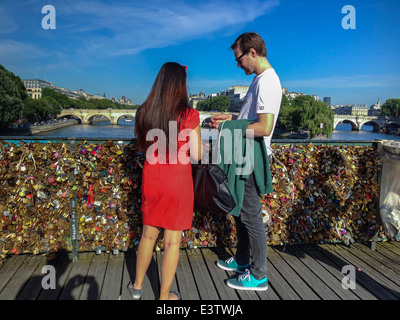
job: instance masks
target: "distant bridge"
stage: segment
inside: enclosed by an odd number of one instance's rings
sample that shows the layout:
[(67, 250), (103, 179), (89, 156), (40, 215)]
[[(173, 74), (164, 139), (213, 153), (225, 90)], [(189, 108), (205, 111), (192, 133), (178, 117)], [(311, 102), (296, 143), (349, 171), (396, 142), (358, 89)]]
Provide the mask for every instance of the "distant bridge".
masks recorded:
[(352, 130), (360, 131), (363, 125), (367, 124), (373, 126), (373, 131), (378, 131), (382, 129), (386, 126), (392, 124), (396, 125), (400, 127), (400, 118), (388, 117), (373, 116), (351, 115), (341, 115), (337, 114), (334, 118), (334, 122), (333, 129), (336, 129), (336, 126), (340, 123), (350, 123), (352, 127)]
[(71, 116), (78, 119), (83, 124), (92, 124), (94, 117), (104, 116), (109, 120), (112, 125), (117, 125), (120, 118), (134, 118), (136, 114), (137, 109), (63, 109), (60, 114), (59, 117)]
[[(104, 116), (109, 120), (112, 125), (117, 125), (119, 119), (126, 118), (131, 118), (129, 119), (135, 118), (137, 109), (63, 109), (58, 117), (64, 117), (71, 116), (78, 119), (83, 124), (91, 124), (94, 118), (100, 116)], [(205, 119), (220, 112), (200, 112), (200, 124)]]
[[(112, 125), (117, 125), (120, 118), (135, 118), (137, 109), (63, 109), (59, 117), (71, 116), (78, 119), (83, 124), (91, 124), (94, 118), (100, 116), (106, 117)], [(382, 129), (387, 125), (393, 124), (400, 127), (400, 119), (398, 118), (381, 117), (375, 116), (345, 115), (335, 115), (333, 128), (334, 130), (339, 123), (350, 123), (352, 127), (352, 130), (360, 131), (362, 126), (366, 124), (372, 125), (374, 131), (378, 131)], [(200, 112), (200, 124), (205, 119), (220, 112)]]

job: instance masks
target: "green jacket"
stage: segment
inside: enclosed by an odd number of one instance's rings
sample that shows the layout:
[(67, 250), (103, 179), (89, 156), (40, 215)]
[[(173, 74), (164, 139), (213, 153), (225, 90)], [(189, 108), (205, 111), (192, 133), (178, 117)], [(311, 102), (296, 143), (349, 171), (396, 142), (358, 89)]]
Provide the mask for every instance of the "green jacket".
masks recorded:
[(219, 126), (220, 135), (221, 135), (219, 146), (220, 161), (218, 164), (224, 171), (227, 175), (228, 181), (228, 187), (232, 194), (236, 202), (236, 207), (229, 213), (235, 216), (239, 216), (243, 204), (244, 190), (245, 182), (254, 169), (254, 174), (256, 185), (261, 194), (271, 193), (273, 191), (272, 182), (269, 164), (269, 159), (263, 138), (246, 139), (244, 135), (248, 126), (252, 121), (246, 119), (227, 121)]

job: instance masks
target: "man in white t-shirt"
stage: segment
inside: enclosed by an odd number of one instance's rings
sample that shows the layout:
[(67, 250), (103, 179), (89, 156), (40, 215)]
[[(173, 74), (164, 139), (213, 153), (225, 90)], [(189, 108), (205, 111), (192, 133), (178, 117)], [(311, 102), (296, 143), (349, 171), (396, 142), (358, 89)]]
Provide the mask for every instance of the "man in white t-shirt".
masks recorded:
[[(217, 128), (221, 122), (242, 119), (255, 120), (247, 127), (254, 132), (254, 137), (263, 137), (266, 144), (268, 156), (272, 153), (270, 143), (278, 116), (282, 97), (282, 90), (279, 78), (266, 58), (267, 52), (264, 40), (255, 32), (241, 34), (231, 46), (238, 66), (244, 70), (246, 75), (256, 74), (254, 78), (237, 117), (231, 114), (218, 114), (211, 118), (211, 127)], [(260, 291), (268, 289), (267, 270), (267, 239), (260, 206), (260, 194), (256, 185), (253, 172), (246, 182), (242, 209), (238, 218), (234, 216), (237, 233), (237, 252), (235, 256), (224, 261), (220, 260), (217, 264), (221, 269), (243, 273), (236, 279), (231, 279), (227, 281), (228, 286), (241, 290), (255, 290)], [(250, 265), (250, 249), (252, 253), (252, 260)]]

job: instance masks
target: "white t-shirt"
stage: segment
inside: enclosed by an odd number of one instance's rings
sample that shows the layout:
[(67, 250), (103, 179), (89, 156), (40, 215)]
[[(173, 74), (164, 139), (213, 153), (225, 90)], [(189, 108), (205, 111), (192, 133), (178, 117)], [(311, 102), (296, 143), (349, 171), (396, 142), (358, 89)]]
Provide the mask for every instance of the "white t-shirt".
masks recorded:
[(246, 119), (258, 121), (258, 114), (263, 113), (270, 113), (274, 114), (274, 121), (272, 130), (270, 136), (264, 136), (264, 139), (268, 155), (272, 154), (272, 150), (270, 146), (273, 133), (277, 119), (279, 114), (282, 96), (282, 87), (278, 76), (273, 68), (269, 68), (259, 75), (254, 77), (241, 108), (237, 119)]

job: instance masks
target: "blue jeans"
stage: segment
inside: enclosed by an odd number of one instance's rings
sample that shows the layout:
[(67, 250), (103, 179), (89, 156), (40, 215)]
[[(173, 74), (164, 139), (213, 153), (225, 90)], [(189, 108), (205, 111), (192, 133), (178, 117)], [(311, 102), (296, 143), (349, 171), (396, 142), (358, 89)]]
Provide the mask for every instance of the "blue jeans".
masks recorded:
[(243, 204), (239, 217), (234, 217), (236, 226), (237, 236), (237, 251), (235, 257), (236, 260), (239, 265), (245, 265), (250, 263), (250, 249), (252, 253), (252, 261), (250, 265), (250, 271), (253, 276), (259, 280), (267, 276), (267, 238), (265, 226), (262, 216), (260, 202), (261, 198), (256, 186), (254, 177), (254, 173), (252, 173), (246, 182)]

